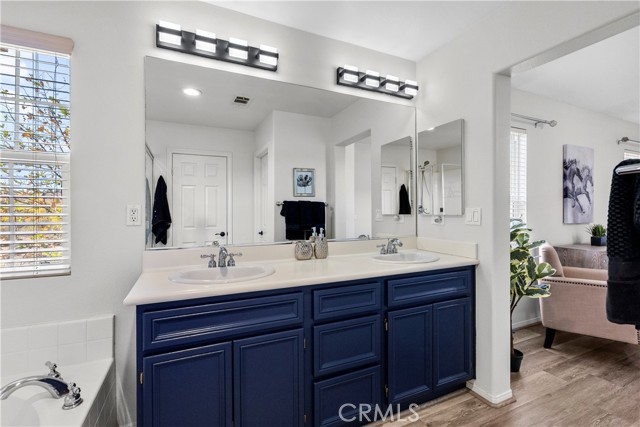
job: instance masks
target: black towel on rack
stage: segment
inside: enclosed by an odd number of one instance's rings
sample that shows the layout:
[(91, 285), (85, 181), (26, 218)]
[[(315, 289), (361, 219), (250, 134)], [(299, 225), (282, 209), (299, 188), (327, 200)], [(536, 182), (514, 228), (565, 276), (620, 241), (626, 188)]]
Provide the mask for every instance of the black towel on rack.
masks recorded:
[(283, 201), (280, 214), (285, 217), (285, 238), (288, 240), (299, 240), (304, 238), (303, 229), (301, 225), (300, 211), (299, 202), (295, 201)]
[(399, 195), (399, 210), (398, 214), (411, 214), (411, 207), (408, 192), (406, 187), (403, 183), (400, 188)]
[[(609, 259), (607, 299), (606, 308), (609, 321), (621, 324), (633, 324), (640, 330), (640, 174), (617, 175), (614, 170), (611, 185), (608, 213), (607, 254)], [(640, 160), (625, 160), (615, 167), (640, 163)]]
[(298, 201), (284, 201), (282, 207), (280, 214), (285, 217), (285, 238), (288, 240), (300, 240), (307, 239), (311, 234), (312, 227), (316, 227), (318, 233), (320, 227), (325, 228), (325, 204), (322, 202)]
[(152, 233), (156, 236), (155, 243), (160, 243), (167, 244), (167, 232), (170, 227), (172, 222), (167, 197), (166, 195), (167, 189), (166, 183), (161, 175), (158, 179), (154, 196), (153, 214), (152, 223)]

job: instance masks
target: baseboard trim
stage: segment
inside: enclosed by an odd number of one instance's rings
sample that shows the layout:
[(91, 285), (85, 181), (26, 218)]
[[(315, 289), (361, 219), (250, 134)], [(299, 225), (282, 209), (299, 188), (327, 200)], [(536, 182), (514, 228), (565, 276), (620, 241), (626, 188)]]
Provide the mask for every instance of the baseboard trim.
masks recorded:
[(513, 330), (516, 330), (524, 328), (532, 325), (541, 323), (541, 319), (540, 317), (536, 317), (536, 318), (529, 319), (518, 322), (513, 323)]
[(473, 395), (482, 401), (489, 406), (495, 408), (499, 408), (515, 402), (516, 400), (511, 389), (505, 392), (495, 396), (487, 392), (475, 384), (475, 379), (467, 382), (466, 386)]

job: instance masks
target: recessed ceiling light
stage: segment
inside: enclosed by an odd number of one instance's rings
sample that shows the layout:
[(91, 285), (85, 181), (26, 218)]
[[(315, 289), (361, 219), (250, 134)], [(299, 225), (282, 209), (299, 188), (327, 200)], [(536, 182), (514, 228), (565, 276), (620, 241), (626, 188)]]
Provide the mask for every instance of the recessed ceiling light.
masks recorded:
[(194, 97), (199, 96), (203, 93), (200, 90), (192, 88), (185, 88), (184, 90), (183, 88), (183, 93), (189, 96), (193, 96)]

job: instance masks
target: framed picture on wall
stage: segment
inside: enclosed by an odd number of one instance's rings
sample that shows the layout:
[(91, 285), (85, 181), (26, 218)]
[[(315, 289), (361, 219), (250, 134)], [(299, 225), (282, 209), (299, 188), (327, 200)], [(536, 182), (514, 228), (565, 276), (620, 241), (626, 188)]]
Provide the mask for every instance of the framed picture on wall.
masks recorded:
[(594, 160), (594, 152), (593, 148), (565, 144), (563, 147), (563, 199), (564, 197), (563, 222), (566, 224), (581, 224), (593, 222), (594, 180), (593, 182)]
[(315, 197), (315, 169), (297, 168), (293, 168), (293, 197)]

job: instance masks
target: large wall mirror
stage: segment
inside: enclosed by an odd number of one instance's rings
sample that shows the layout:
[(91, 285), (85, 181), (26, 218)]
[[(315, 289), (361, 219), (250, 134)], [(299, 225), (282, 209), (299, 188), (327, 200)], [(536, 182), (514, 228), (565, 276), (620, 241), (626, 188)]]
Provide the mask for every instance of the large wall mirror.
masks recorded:
[(419, 143), (417, 173), (417, 209), (420, 215), (438, 215), (451, 216), (462, 215), (464, 210), (463, 190), (464, 176), (463, 152), (464, 144), (464, 119), (459, 119), (419, 132), (418, 137)]
[[(339, 240), (416, 235), (415, 182), (411, 166), (415, 160), (415, 107), (369, 99), (155, 58), (148, 56), (145, 60), (147, 216), (151, 222), (153, 207), (164, 203), (171, 217), (165, 243), (158, 242), (148, 223), (146, 248), (203, 246), (217, 241), (223, 244), (252, 244), (290, 241), (308, 237), (313, 226), (324, 228), (328, 238)], [(182, 91), (187, 87), (199, 89), (200, 96), (187, 96)]]

